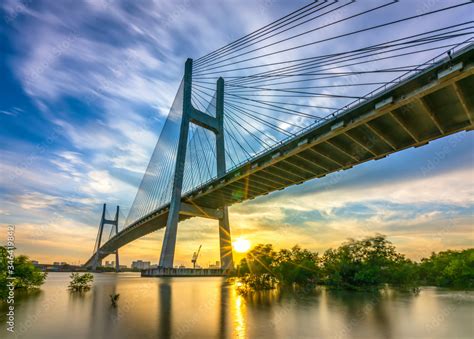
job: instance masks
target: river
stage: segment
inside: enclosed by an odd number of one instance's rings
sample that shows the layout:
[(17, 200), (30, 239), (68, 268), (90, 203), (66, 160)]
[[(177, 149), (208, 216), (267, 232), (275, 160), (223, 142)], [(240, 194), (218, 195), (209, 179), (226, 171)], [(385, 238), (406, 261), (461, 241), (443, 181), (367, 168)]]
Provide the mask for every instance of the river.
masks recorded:
[[(233, 284), (226, 283), (222, 278), (142, 278), (136, 273), (111, 273), (95, 274), (94, 284), (91, 290), (82, 294), (70, 293), (67, 289), (69, 273), (50, 273), (41, 290), (27, 295), (17, 294), (15, 302), (15, 332), (17, 337), (37, 339), (44, 338), (140, 338), (225, 338), (229, 337), (258, 338), (474, 338), (474, 292), (452, 291), (429, 287), (422, 288), (417, 295), (387, 289), (379, 293), (371, 293), (331, 291), (321, 287), (309, 290), (285, 291), (277, 290), (259, 293), (244, 297), (237, 293)], [(6, 324), (6, 304), (1, 304), (0, 338), (7, 337)], [(112, 293), (120, 293), (117, 308), (112, 307), (108, 296)]]

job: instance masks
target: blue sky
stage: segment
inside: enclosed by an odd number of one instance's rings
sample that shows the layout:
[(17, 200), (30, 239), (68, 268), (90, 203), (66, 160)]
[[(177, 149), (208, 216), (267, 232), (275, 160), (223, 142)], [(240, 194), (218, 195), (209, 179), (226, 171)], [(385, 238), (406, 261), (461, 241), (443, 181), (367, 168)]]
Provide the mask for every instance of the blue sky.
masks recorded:
[[(0, 4), (0, 164), (1, 224), (16, 224), (18, 251), (44, 261), (82, 262), (90, 255), (94, 244), (102, 203), (121, 206), (125, 214), (133, 199), (182, 76), (184, 60), (188, 57), (197, 58), (301, 6), (304, 2), (262, 1), (195, 1), (155, 1), (125, 2), (108, 0), (98, 1), (7, 1)], [(297, 243), (320, 252), (343, 241), (348, 237), (358, 237), (380, 232), (386, 234), (404, 252), (414, 258), (447, 248), (465, 248), (473, 245), (472, 223), (474, 196), (474, 136), (464, 132), (433, 142), (422, 148), (412, 149), (338, 173), (230, 208), (233, 234), (247, 237), (253, 242), (274, 242), (287, 247)], [(210, 261), (218, 259), (217, 226), (211, 221), (194, 219), (179, 225), (177, 262), (187, 263), (192, 252), (203, 242), (203, 258)], [(123, 263), (140, 258), (157, 261), (164, 231), (158, 231), (122, 249)], [(426, 11), (424, 1), (413, 1), (413, 12)]]

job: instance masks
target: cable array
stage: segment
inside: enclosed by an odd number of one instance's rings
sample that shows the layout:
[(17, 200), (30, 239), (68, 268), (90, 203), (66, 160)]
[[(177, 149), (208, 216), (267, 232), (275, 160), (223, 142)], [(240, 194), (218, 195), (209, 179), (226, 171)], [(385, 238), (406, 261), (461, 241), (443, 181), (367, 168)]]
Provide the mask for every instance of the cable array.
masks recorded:
[(170, 201), (175, 166), (183, 106), (183, 93), (184, 83), (182, 80), (179, 88), (162, 129), (148, 165), (138, 189), (137, 193), (129, 211), (125, 224), (128, 225), (160, 207)]
[[(249, 34), (194, 61), (193, 82), (193, 97), (205, 102), (214, 96), (216, 78), (222, 76), (225, 80), (225, 117), (226, 143), (228, 168), (237, 166), (306, 128), (323, 122), (351, 105), (368, 99), (373, 92), (385, 88), (401, 77), (416, 73), (429, 66), (426, 60), (455, 48), (461, 48), (472, 43), (474, 25), (468, 16), (465, 21), (453, 23), (444, 19), (447, 13), (459, 13), (472, 4), (468, 1), (449, 2), (434, 6), (428, 11), (406, 15), (402, 5), (396, 1), (387, 1), (374, 4), (363, 4), (352, 1), (318, 1), (309, 4)], [(404, 33), (403, 27), (408, 23), (417, 29)]]

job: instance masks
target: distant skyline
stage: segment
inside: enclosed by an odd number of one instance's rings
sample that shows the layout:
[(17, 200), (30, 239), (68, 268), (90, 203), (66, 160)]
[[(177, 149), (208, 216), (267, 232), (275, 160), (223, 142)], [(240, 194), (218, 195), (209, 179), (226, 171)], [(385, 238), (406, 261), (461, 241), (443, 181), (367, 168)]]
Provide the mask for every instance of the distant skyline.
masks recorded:
[[(107, 203), (110, 215), (119, 204), (124, 221), (181, 79), (186, 57), (197, 58), (301, 6), (305, 1), (228, 1), (217, 4), (213, 1), (155, 1), (145, 2), (97, 1), (71, 2), (37, 1), (20, 3), (7, 0), (0, 3), (0, 75), (0, 175), (0, 243), (5, 243), (7, 223), (16, 225), (17, 254), (25, 254), (42, 263), (57, 261), (84, 262), (92, 254), (103, 202)], [(272, 243), (278, 248), (298, 245), (321, 253), (340, 244), (349, 237), (361, 237), (383, 232), (409, 258), (418, 259), (434, 251), (472, 247), (474, 243), (474, 134), (462, 132), (418, 148), (406, 150), (383, 159), (362, 164), (348, 171), (337, 173), (230, 207), (230, 219), (232, 238), (245, 237), (253, 243)], [(195, 218), (179, 224), (175, 264), (190, 266), (193, 252), (202, 244), (200, 265), (205, 266), (219, 259), (217, 222)], [(120, 249), (120, 262), (130, 267), (132, 261), (139, 259), (156, 264), (159, 257), (164, 230), (159, 230)], [(425, 10), (425, 1), (413, 2), (413, 13)], [(451, 19), (469, 15), (461, 9), (453, 12)]]

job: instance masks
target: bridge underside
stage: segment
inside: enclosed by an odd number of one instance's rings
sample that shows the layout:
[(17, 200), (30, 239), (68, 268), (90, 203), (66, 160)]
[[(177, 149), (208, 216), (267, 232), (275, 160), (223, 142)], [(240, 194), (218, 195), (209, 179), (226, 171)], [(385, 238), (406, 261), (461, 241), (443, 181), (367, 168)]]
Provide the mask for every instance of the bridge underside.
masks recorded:
[[(251, 199), (315, 178), (319, 178), (333, 172), (347, 169), (364, 162), (385, 157), (390, 154), (412, 147), (419, 147), (433, 140), (461, 131), (468, 131), (474, 129), (474, 52), (472, 47), (448, 63), (447, 62), (419, 73), (416, 77), (409, 79), (361, 104), (311, 129), (274, 149), (267, 152), (240, 167), (229, 172), (224, 176), (206, 184), (184, 196), (181, 200), (191, 206), (205, 207), (209, 210), (180, 215), (180, 221), (196, 216), (204, 216), (225, 206)], [(100, 255), (101, 259), (124, 245), (142, 236), (166, 226), (169, 204), (135, 222), (101, 247)], [(86, 265), (90, 264), (92, 257)]]

